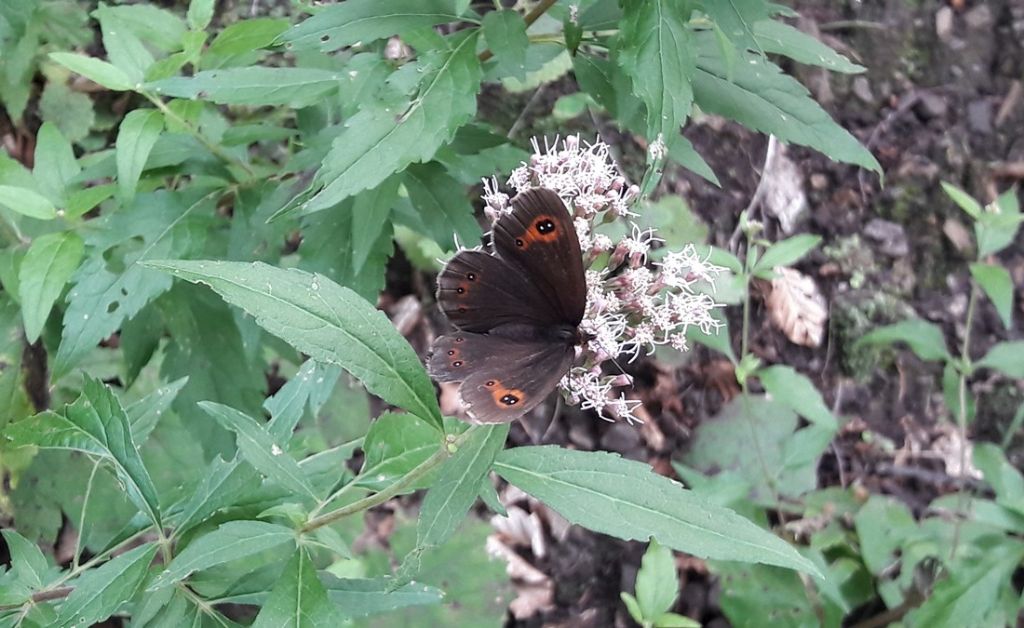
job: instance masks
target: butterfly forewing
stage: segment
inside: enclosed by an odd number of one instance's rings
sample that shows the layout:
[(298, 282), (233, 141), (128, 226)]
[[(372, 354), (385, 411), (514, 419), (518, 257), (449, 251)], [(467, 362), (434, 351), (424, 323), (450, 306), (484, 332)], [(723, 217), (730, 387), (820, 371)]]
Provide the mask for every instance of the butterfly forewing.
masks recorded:
[(460, 329), (475, 332), (486, 332), (505, 324), (526, 324), (545, 326), (559, 323), (558, 315), (547, 303), (545, 295), (520, 272), (506, 261), (482, 251), (469, 250), (460, 252), (450, 260), (438, 277), (438, 303), (450, 322)]
[(540, 340), (515, 339), (498, 336), (465, 332), (457, 332), (437, 338), (428, 365), (431, 375), (439, 381), (461, 381), (459, 393), (472, 421), (478, 423), (499, 423), (512, 421), (537, 406), (551, 393), (572, 364), (574, 349), (571, 345)]
[(526, 277), (544, 296), (562, 323), (578, 325), (582, 319), (586, 303), (586, 284), (581, 250), (571, 215), (558, 195), (551, 190), (539, 188), (520, 193), (512, 201), (513, 211), (500, 217), (493, 230), (494, 246), (498, 256), (522, 268)]

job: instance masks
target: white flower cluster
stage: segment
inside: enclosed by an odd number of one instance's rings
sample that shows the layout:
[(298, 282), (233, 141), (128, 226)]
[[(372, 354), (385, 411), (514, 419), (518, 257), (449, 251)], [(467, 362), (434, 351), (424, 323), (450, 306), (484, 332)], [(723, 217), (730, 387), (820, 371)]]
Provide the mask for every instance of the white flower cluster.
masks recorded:
[[(659, 263), (649, 263), (649, 250), (661, 243), (652, 230), (640, 228), (630, 221), (629, 205), (638, 195), (638, 187), (628, 185), (610, 156), (608, 146), (600, 141), (584, 146), (577, 135), (541, 148), (535, 138), (530, 162), (514, 170), (507, 182), (517, 193), (540, 186), (555, 190), (572, 211), (586, 267), (587, 307), (580, 329), (587, 339), (582, 349), (583, 357), (559, 384), (569, 402), (594, 411), (607, 421), (618, 417), (631, 422), (637, 419), (633, 412), (640, 402), (612, 393), (614, 388), (633, 384), (630, 377), (615, 366), (618, 375), (606, 374), (605, 364), (625, 355), (631, 362), (642, 353), (650, 355), (657, 345), (666, 344), (680, 350), (688, 349), (685, 334), (693, 325), (710, 334), (721, 325), (710, 314), (717, 305), (710, 295), (695, 292), (692, 286), (701, 280), (712, 284), (721, 269), (700, 256), (692, 244), (679, 251), (666, 252)], [(509, 195), (500, 192), (496, 180), (484, 180), (486, 211), (493, 221), (508, 209)], [(599, 228), (616, 220), (628, 222), (627, 234), (616, 243)]]

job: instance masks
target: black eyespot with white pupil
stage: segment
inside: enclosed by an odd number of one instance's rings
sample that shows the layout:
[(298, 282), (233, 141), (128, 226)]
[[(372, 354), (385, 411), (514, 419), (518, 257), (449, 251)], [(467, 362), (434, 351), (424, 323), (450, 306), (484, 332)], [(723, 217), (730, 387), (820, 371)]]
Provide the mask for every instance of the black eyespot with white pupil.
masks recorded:
[(552, 220), (548, 219), (544, 219), (537, 222), (535, 226), (538, 232), (544, 235), (554, 232), (555, 226)]
[(476, 273), (470, 272), (466, 274), (466, 276), (467, 280), (471, 281), (475, 281), (476, 277)]
[(453, 361), (452, 366), (455, 367), (461, 367), (463, 363), (463, 361), (459, 360), (455, 360), (457, 361)]
[(516, 246), (521, 247), (525, 246), (524, 245), (524, 241), (521, 238), (517, 238), (515, 241)]
[(450, 356), (454, 356), (456, 352), (454, 351), (456, 350), (450, 350), (446, 353)]
[(506, 394), (500, 398), (500, 402), (508, 406), (515, 405), (520, 400), (517, 396), (510, 394)]
[(458, 294), (462, 294), (465, 293), (465, 288), (461, 287), (459, 287), (455, 290)]

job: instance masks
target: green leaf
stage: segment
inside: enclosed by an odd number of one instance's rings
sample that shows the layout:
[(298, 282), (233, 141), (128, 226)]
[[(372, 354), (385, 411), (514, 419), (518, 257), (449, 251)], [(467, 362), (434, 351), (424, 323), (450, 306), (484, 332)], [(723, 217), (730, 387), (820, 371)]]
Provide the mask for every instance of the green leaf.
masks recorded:
[(378, 39), (401, 33), (413, 29), (457, 20), (460, 16), (453, 9), (451, 0), (350, 0), (325, 8), (283, 34), (279, 39), (293, 50), (316, 48), (326, 52), (334, 50), (360, 42), (366, 44)]
[(168, 271), (180, 278), (210, 286), (228, 302), (244, 309), (265, 329), (316, 360), (341, 366), (364, 384), (369, 391), (387, 402), (406, 409), (441, 430), (441, 416), (430, 380), (418, 357), (385, 316), (348, 289), (341, 287), (322, 276), (293, 269), (285, 270), (258, 263), (195, 261), (147, 262), (149, 267)]
[(317, 185), (325, 186), (302, 207), (305, 214), (325, 209), (362, 190), (374, 187), (392, 174), (413, 163), (429, 160), (440, 147), (451, 140), (456, 130), (474, 115), (481, 72), (475, 49), (477, 31), (470, 29), (451, 36), (449, 49), (432, 52), (416, 63), (415, 70), (421, 74), (416, 97), (402, 108), (379, 103), (366, 106), (346, 122), (346, 130), (336, 138), (317, 176)]
[(39, 338), (53, 305), (59, 296), (65, 284), (76, 270), (84, 252), (84, 243), (76, 233), (70, 231), (47, 234), (35, 239), (24, 257), (19, 272), (19, 292), (22, 303), (22, 313), (27, 341), (33, 343)]
[(4, 206), (17, 213), (33, 218), (48, 220), (56, 218), (56, 209), (49, 199), (28, 188), (5, 185), (0, 185), (0, 205)]
[(355, 199), (352, 211), (352, 270), (357, 275), (361, 272), (375, 244), (379, 239), (391, 214), (392, 208), (398, 197), (399, 178), (395, 177), (386, 180), (375, 189), (359, 194)]
[(309, 483), (296, 461), (276, 443), (269, 433), (251, 417), (232, 408), (212, 402), (200, 402), (200, 407), (214, 418), (221, 426), (235, 434), (238, 448), (243, 457), (258, 471), (269, 479), (298, 494), (316, 500), (319, 496)]
[(876, 329), (870, 332), (856, 341), (856, 345), (865, 344), (892, 344), (898, 342), (906, 343), (915, 354), (923, 360), (937, 360), (944, 361), (952, 359), (946, 347), (945, 337), (940, 327), (921, 319), (910, 319)]
[(132, 89), (134, 83), (126, 73), (117, 67), (105, 61), (76, 53), (60, 52), (54, 52), (49, 55), (52, 60), (96, 83), (113, 91), (126, 91)]
[(653, 537), (642, 559), (641, 566), (637, 573), (635, 586), (636, 598), (642, 617), (651, 621), (671, 609), (678, 595), (679, 581), (674, 558), (671, 550), (658, 544)]
[(890, 570), (897, 559), (906, 538), (919, 533), (917, 524), (906, 505), (888, 496), (872, 495), (855, 515), (854, 522), (860, 544), (861, 554), (866, 567), (876, 576)]
[(238, 458), (227, 463), (221, 457), (216, 457), (211, 463), (192, 493), (181, 507), (181, 514), (175, 529), (175, 534), (180, 535), (201, 523), (219, 510), (233, 504), (242, 496), (246, 495), (260, 486), (260, 477), (247, 465), (241, 464)]
[(189, 27), (194, 30), (203, 30), (207, 28), (212, 18), (215, 6), (215, 0), (191, 0), (186, 17)]
[(113, 196), (117, 188), (116, 184), (101, 184), (71, 193), (67, 198), (65, 215), (69, 218), (78, 218), (93, 209), (102, 202)]
[(608, 453), (575, 451), (552, 446), (510, 448), (499, 454), (494, 466), (495, 471), (508, 481), (540, 500), (570, 521), (595, 531), (626, 540), (657, 538), (668, 547), (700, 557), (771, 564), (794, 569), (818, 576), (815, 566), (782, 540), (728, 509), (711, 504), (668, 478), (655, 474), (649, 466)]
[(972, 263), (970, 267), (971, 275), (993, 303), (1006, 329), (1012, 329), (1012, 313), (1014, 288), (1012, 279), (1009, 272), (1001, 266), (992, 264)]
[(976, 220), (980, 218), (984, 210), (979, 202), (960, 188), (950, 183), (943, 181), (941, 184), (942, 188), (949, 197), (966, 213), (972, 218)]
[(233, 521), (222, 524), (216, 529), (197, 538), (177, 554), (165, 570), (158, 574), (148, 587), (148, 591), (154, 591), (168, 585), (181, 581), (197, 571), (201, 571), (231, 561), (241, 559), (258, 554), (269, 549), (295, 542), (296, 534), (293, 529), (283, 526), (255, 520), (249, 521)]
[(39, 103), (39, 113), (42, 120), (55, 124), (70, 142), (80, 142), (87, 137), (96, 119), (92, 101), (87, 94), (71, 90), (65, 83), (48, 82), (44, 88)]
[(155, 427), (161, 415), (166, 412), (188, 380), (186, 376), (159, 388), (127, 407), (126, 412), (129, 418), (133, 439), (139, 445), (145, 442)]
[(44, 122), (37, 133), (33, 172), (33, 176), (40, 190), (55, 204), (60, 204), (66, 196), (67, 186), (81, 171), (70, 142), (66, 139), (57, 126), (50, 122)]
[(697, 33), (699, 53), (693, 87), (695, 101), (703, 110), (730, 118), (752, 129), (773, 134), (781, 140), (811, 147), (836, 160), (858, 165), (881, 174), (881, 167), (872, 154), (851, 134), (839, 126), (810, 96), (806, 89), (795, 79), (781, 72), (780, 68), (756, 54), (743, 53), (732, 68), (725, 66), (712, 33)]
[(145, 84), (144, 88), (164, 96), (204, 100), (220, 104), (259, 106), (284, 105), (295, 107), (309, 106), (323, 100), (340, 85), (341, 76), (335, 71), (310, 68), (270, 67), (254, 67), (203, 70), (192, 77), (173, 77)]
[[(140, 5), (131, 17), (123, 10), (127, 7), (114, 7), (102, 4), (92, 14), (100, 23), (103, 46), (111, 63), (122, 71), (135, 86), (142, 81), (148, 69), (154, 64), (155, 60), (150, 48), (141, 40), (145, 37), (152, 47), (161, 38), (158, 29), (147, 28), (145, 34), (139, 32), (140, 22), (136, 19), (143, 11), (155, 25), (162, 21), (158, 18), (169, 14), (165, 11), (149, 5)], [(180, 20), (176, 24), (183, 30)]]
[(688, 13), (677, 0), (633, 0), (625, 5), (626, 15), (621, 27), (620, 63), (633, 80), (633, 91), (647, 106), (647, 137), (652, 140), (660, 136), (666, 144), (679, 133), (679, 129), (689, 115), (694, 100), (693, 81), (695, 66), (691, 31), (686, 27)]
[(134, 596), (142, 584), (158, 548), (155, 544), (146, 544), (118, 556), (97, 568), (89, 570), (73, 582), (74, 589), (61, 606), (60, 614), (57, 619), (57, 625), (62, 628), (91, 625), (101, 622), (117, 612), (120, 607)]
[(637, 600), (630, 594), (626, 592), (620, 592), (620, 598), (626, 607), (629, 614), (637, 624), (643, 625), (644, 617)]
[(46, 411), (32, 418), (13, 423), (7, 427), (5, 434), (15, 446), (33, 445), (42, 448), (76, 450), (100, 457), (112, 465), (129, 498), (157, 527), (162, 524), (156, 489), (133, 441), (129, 419), (117, 398), (109, 388), (97, 380), (86, 378), (81, 395), (75, 402), (65, 407), (62, 414)]
[(116, 156), (119, 190), (123, 202), (128, 203), (133, 199), (139, 179), (151, 152), (164, 127), (163, 114), (153, 109), (136, 109), (126, 115), (120, 126), (116, 142)]
[(1024, 221), (1024, 215), (1021, 214), (1015, 188), (1011, 188), (999, 196), (996, 201), (987, 207), (975, 224), (975, 229), (979, 252), (979, 258), (983, 258), (1001, 251), (1014, 242), (1021, 225)]
[(474, 216), (473, 208), (465, 193), (465, 188), (450, 176), (437, 161), (424, 164), (412, 165), (403, 173), (403, 181), (412, 203), (420, 215), (432, 238), (444, 248), (454, 248), (457, 237), (459, 243), (470, 246), (480, 241), (481, 230)]
[(338, 625), (338, 617), (305, 549), (299, 548), (287, 565), (256, 618), (253, 628), (313, 628), (321, 626), (326, 628)]
[(757, 42), (764, 52), (784, 55), (800, 63), (821, 67), (836, 72), (848, 74), (862, 73), (867, 69), (852, 62), (815, 38), (784, 22), (773, 20), (765, 20), (752, 25)]
[(820, 393), (808, 378), (788, 366), (777, 365), (759, 370), (756, 374), (767, 392), (772, 398), (793, 410), (812, 423), (835, 432), (838, 428), (838, 421), (825, 404)]
[(212, 198), (204, 197), (186, 206), (186, 198), (177, 193), (138, 194), (132, 205), (94, 221), (94, 229), (86, 237), (86, 243), (92, 251), (72, 278), (73, 287), (68, 294), (61, 341), (53, 366), (53, 379), (59, 379), (99, 342), (114, 333), (125, 319), (134, 316), (148, 303), (171, 287), (173, 280), (159, 272), (144, 267), (138, 262), (151, 258), (185, 256), (197, 241), (202, 241), (201, 235), (195, 233), (199, 219), (194, 215), (213, 206)]
[(976, 367), (995, 369), (1012, 378), (1024, 378), (1024, 341), (1003, 341), (993, 346), (985, 356), (976, 363)]
[(973, 451), (973, 458), (975, 466), (982, 471), (985, 479), (993, 489), (996, 495), (996, 502), (1001, 505), (1024, 516), (1024, 476), (1007, 459), (1002, 449), (991, 443), (975, 443)]
[(822, 238), (816, 235), (806, 234), (800, 234), (772, 244), (756, 262), (753, 269), (754, 274), (767, 274), (770, 279), (773, 271), (776, 267), (789, 266), (801, 259), (821, 242)]
[(481, 481), (487, 476), (498, 453), (502, 450), (509, 431), (509, 424), (482, 426), (476, 430), (442, 468), (439, 476), (426, 495), (421, 508), (417, 526), (417, 547), (422, 548), (442, 545), (457, 529), (475, 501)]
[(7, 546), (11, 568), (17, 575), (19, 580), (26, 583), (33, 589), (41, 588), (47, 581), (50, 568), (46, 558), (38, 546), (24, 537), (13, 529), (3, 529), (2, 534)]
[(764, 53), (755, 34), (755, 24), (766, 22), (771, 14), (770, 5), (764, 0), (711, 0), (702, 3), (704, 10), (720, 29), (725, 36), (739, 48), (753, 50)]
[(228, 26), (217, 35), (203, 54), (200, 67), (204, 69), (233, 66), (248, 65), (258, 60), (262, 53), (261, 49), (271, 45), (277, 37), (289, 27), (289, 20), (277, 18), (256, 18), (238, 21)]
[(324, 582), (329, 598), (339, 613), (348, 618), (358, 618), (409, 607), (435, 605), (441, 602), (445, 594), (439, 589), (419, 583), (411, 583), (395, 589), (393, 578), (359, 579), (340, 579), (325, 573)]
[[(907, 625), (940, 628), (956, 628), (972, 625), (995, 625), (1007, 623), (1005, 619), (995, 623), (986, 621), (984, 617), (996, 609), (1003, 591), (1011, 580), (1012, 575), (1024, 558), (1024, 543), (1008, 540), (984, 554), (980, 558), (967, 566), (951, 571), (947, 577), (937, 582), (927, 600), (919, 607), (906, 615)], [(1011, 594), (1015, 597), (1019, 594), (1011, 590)]]
[(529, 43), (524, 18), (516, 11), (506, 9), (488, 12), (484, 17), (483, 24), (483, 32), (487, 45), (496, 58), (498, 67), (496, 77), (513, 76), (521, 80), (525, 79), (526, 54)]
[(359, 477), (359, 485), (375, 490), (380, 490), (407, 473), (431, 456), (441, 445), (437, 437), (437, 432), (426, 424), (412, 419), (409, 415), (398, 413), (385, 413), (376, 419), (370, 427), (363, 444), (364, 462)]

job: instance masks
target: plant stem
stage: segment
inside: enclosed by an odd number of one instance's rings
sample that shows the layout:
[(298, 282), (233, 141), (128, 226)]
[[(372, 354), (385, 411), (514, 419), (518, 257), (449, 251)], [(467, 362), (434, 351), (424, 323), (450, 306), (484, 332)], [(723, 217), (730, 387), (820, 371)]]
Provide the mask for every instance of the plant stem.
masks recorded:
[[(444, 442), (438, 450), (427, 459), (404, 476), (383, 490), (352, 503), (311, 519), (299, 530), (300, 534), (306, 534), (350, 515), (363, 511), (381, 504), (400, 494), (450, 457), (449, 442)], [(457, 448), (468, 439), (471, 434), (482, 427), (478, 425), (474, 425), (457, 437), (451, 444)]]
[[(962, 365), (960, 369), (958, 384), (958, 397), (957, 420), (960, 444), (959, 459), (959, 473), (962, 481), (967, 479), (966, 463), (967, 435), (967, 379), (970, 368), (970, 346), (971, 334), (978, 297), (978, 289), (976, 284), (972, 279), (971, 288), (965, 322), (965, 328), (961, 354)], [(957, 506), (958, 515), (954, 523), (954, 530), (950, 553), (950, 560), (954, 560), (958, 547), (967, 491), (963, 489), (958, 493)]]
[(89, 478), (83, 500), (82, 509), (79, 520), (78, 530), (72, 564), (72, 569), (77, 568), (79, 564), (80, 557), (81, 543), (84, 532), (85, 518), (89, 503), (94, 480), (101, 461), (97, 458), (94, 462)]
[(256, 174), (251, 166), (239, 160), (225, 151), (222, 147), (206, 138), (199, 130), (168, 107), (161, 99), (146, 92), (139, 92), (169, 119), (182, 126), (212, 153), (223, 160), (241, 169), (248, 174), (250, 178), (255, 178)]

